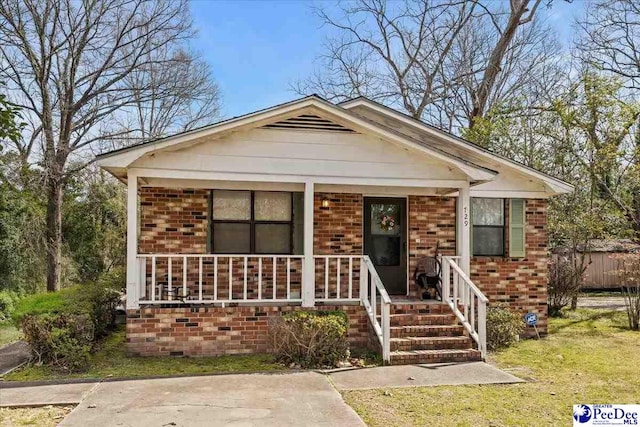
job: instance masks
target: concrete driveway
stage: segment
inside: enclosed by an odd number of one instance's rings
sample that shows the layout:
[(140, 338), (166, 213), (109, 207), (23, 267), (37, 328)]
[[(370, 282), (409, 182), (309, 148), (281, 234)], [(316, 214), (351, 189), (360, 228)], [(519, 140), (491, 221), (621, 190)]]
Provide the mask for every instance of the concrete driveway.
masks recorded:
[(353, 410), (342, 400), (341, 396), (331, 385), (325, 376), (311, 372), (276, 374), (229, 375), (99, 383), (92, 391), (64, 420), (59, 426), (95, 426), (194, 426), (361, 426), (365, 425)]

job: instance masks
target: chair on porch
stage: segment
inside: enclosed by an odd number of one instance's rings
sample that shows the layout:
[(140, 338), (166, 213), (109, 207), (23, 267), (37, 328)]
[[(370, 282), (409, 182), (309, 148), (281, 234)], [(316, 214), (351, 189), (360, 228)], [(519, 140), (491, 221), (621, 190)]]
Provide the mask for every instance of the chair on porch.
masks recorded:
[(438, 243), (435, 250), (435, 255), (432, 257), (423, 257), (419, 259), (413, 275), (414, 282), (419, 289), (421, 299), (442, 299), (441, 261), (438, 258)]

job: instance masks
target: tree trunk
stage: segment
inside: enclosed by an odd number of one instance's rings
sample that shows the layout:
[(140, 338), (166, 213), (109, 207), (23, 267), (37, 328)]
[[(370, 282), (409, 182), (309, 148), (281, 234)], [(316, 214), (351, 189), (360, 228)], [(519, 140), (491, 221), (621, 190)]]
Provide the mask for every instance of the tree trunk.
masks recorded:
[(47, 181), (47, 205), (46, 228), (47, 256), (47, 291), (52, 292), (60, 289), (61, 275), (62, 239), (62, 211), (63, 188), (62, 179), (50, 177)]
[(575, 296), (574, 294), (571, 300), (570, 308), (571, 310), (575, 310), (577, 309), (578, 301), (578, 295), (576, 294)]
[(506, 26), (502, 31), (497, 43), (492, 51), (484, 72), (481, 82), (472, 100), (472, 109), (469, 115), (469, 129), (472, 129), (476, 123), (478, 118), (484, 117), (487, 108), (487, 104), (502, 66), (503, 59), (510, 46), (519, 26), (532, 19), (538, 4), (540, 0), (535, 0), (535, 5), (528, 18), (522, 21), (523, 15), (529, 10), (528, 7), (529, 0), (523, 0), (516, 2), (511, 0), (511, 13), (507, 22)]

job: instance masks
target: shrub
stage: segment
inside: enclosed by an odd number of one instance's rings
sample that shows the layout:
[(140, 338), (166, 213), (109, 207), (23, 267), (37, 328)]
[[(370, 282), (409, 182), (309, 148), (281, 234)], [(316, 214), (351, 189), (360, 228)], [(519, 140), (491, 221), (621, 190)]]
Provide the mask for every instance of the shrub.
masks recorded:
[(65, 297), (71, 290), (69, 289), (65, 289), (57, 292), (43, 293), (30, 295), (23, 298), (18, 302), (12, 315), (14, 322), (19, 326), (23, 318), (29, 315), (35, 315), (49, 313), (60, 313), (64, 311), (68, 305)]
[(25, 339), (30, 345), (37, 363), (47, 363), (56, 369), (68, 372), (75, 372), (80, 371), (88, 365), (89, 355), (94, 337), (94, 330), (92, 321), (85, 315), (60, 313), (54, 314), (27, 315), (22, 320), (22, 328)]
[(623, 291), (629, 327), (636, 331), (640, 330), (640, 253), (620, 255), (616, 256), (618, 268), (615, 272)]
[(12, 316), (16, 324), (20, 325), (22, 319), (29, 315), (65, 313), (70, 314), (87, 314), (93, 323), (96, 336), (102, 336), (115, 322), (115, 310), (120, 301), (121, 295), (119, 291), (123, 277), (120, 270), (116, 270), (114, 273), (105, 275), (97, 281), (64, 289), (60, 291), (30, 295), (20, 300)]
[(519, 314), (512, 312), (505, 306), (490, 306), (487, 310), (487, 318), (486, 322), (487, 336), (487, 346), (489, 350), (494, 350), (510, 346), (518, 340), (519, 336), (524, 330), (525, 326), (522, 318)]
[(585, 269), (584, 263), (578, 263), (574, 256), (559, 255), (557, 259), (552, 260), (549, 265), (549, 283), (548, 287), (549, 309), (549, 315), (553, 317), (557, 317), (561, 315), (561, 310), (572, 302), (579, 292), (582, 284), (582, 280)]
[(349, 355), (349, 346), (346, 336), (349, 324), (348, 316), (343, 311), (296, 311), (282, 316), (271, 318), (269, 325), (269, 336), (272, 349), (278, 360), (287, 364), (295, 364), (305, 368), (329, 366), (336, 366), (339, 361), (346, 359)]
[(121, 300), (120, 285), (118, 279), (108, 275), (94, 282), (75, 287), (68, 295), (67, 300), (66, 311), (78, 313), (87, 313), (93, 321), (96, 336), (101, 336), (105, 335), (107, 331), (115, 325), (116, 309)]
[(0, 323), (4, 322), (10, 319), (12, 314), (19, 299), (19, 294), (11, 291), (0, 291)]

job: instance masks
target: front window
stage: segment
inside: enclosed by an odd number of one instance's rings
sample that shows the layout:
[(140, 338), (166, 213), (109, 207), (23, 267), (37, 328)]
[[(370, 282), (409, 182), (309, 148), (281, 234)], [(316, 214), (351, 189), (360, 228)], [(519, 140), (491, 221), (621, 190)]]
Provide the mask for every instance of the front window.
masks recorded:
[(250, 191), (212, 190), (212, 205), (211, 243), (213, 253), (236, 254), (291, 254), (296, 253), (300, 244), (299, 235), (302, 231), (297, 217), (302, 215), (297, 205), (302, 203), (302, 197), (298, 197), (298, 193), (282, 192)]
[(504, 203), (504, 199), (480, 198), (472, 198), (472, 205), (473, 243), (473, 256), (504, 256), (504, 230), (505, 226)]

